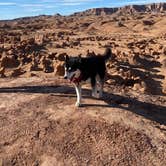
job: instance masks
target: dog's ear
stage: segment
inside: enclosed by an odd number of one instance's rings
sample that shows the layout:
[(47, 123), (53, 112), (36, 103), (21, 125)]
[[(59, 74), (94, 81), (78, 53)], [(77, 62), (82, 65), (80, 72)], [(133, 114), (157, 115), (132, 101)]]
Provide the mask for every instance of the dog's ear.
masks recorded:
[(81, 54), (79, 54), (78, 57), (79, 62), (81, 63), (82, 61)]
[(69, 57), (66, 53), (65, 57), (65, 61), (68, 61), (69, 59)]

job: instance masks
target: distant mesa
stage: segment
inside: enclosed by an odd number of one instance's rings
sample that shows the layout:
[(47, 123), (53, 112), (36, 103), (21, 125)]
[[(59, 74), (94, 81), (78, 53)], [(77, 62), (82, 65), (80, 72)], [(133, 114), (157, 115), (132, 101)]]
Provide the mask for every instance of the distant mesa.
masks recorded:
[(74, 13), (73, 15), (76, 16), (80, 16), (97, 15), (110, 15), (116, 13), (122, 13), (127, 14), (128, 12), (128, 14), (144, 12), (146, 13), (155, 12), (166, 12), (166, 3), (151, 3), (153, 4), (139, 5), (131, 5), (122, 7), (110, 8), (95, 8), (86, 10), (86, 11)]
[[(78, 17), (91, 16), (102, 16), (115, 14), (124, 15), (128, 14), (145, 13), (162, 13), (166, 12), (166, 2), (162, 2), (164, 3), (154, 3), (142, 5), (130, 5), (122, 7), (118, 7), (110, 8), (106, 7), (100, 8), (94, 8), (79, 12), (77, 12), (73, 14), (69, 15), (70, 16)], [(22, 21), (22, 20), (26, 21), (38, 19), (48, 19), (54, 17), (56, 18), (67, 17), (57, 13), (53, 15), (44, 15), (34, 16), (22, 17), (11, 20), (14, 21)], [(6, 23), (12, 21), (10, 20), (0, 20), (0, 23)]]

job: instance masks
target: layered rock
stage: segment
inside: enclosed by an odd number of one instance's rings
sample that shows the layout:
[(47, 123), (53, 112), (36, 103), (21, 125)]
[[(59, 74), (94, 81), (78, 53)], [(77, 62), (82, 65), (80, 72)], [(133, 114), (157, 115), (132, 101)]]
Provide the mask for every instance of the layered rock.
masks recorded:
[(152, 3), (154, 4), (138, 5), (129, 5), (124, 7), (108, 8), (97, 8), (89, 9), (85, 11), (81, 12), (78, 12), (73, 15), (78, 16), (83, 16), (96, 15), (94, 16), (101, 15), (110, 15), (114, 13), (118, 13), (129, 14), (144, 12), (144, 13), (147, 12), (166, 12), (166, 3)]

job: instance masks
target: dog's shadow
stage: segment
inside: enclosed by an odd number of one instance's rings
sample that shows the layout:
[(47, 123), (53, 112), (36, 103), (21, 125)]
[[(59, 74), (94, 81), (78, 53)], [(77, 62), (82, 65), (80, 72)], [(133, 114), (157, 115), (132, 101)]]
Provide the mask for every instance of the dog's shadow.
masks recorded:
[[(97, 100), (96, 99), (96, 104), (84, 104), (83, 107), (92, 107), (113, 108), (111, 107), (119, 108), (129, 111), (130, 111), (146, 118), (159, 123), (162, 124), (166, 125), (166, 106), (157, 105), (157, 104), (140, 101), (134, 98), (123, 96), (118, 95), (106, 92), (105, 91), (103, 96), (104, 96), (102, 100), (107, 104), (98, 104)], [(73, 87), (65, 86), (20, 86), (18, 87), (6, 87), (0, 88), (0, 93), (33, 93), (52, 94), (53, 96), (64, 97), (71, 97), (76, 98), (75, 90)], [(87, 89), (83, 89), (83, 97), (86, 98), (92, 98), (91, 95), (91, 91)]]

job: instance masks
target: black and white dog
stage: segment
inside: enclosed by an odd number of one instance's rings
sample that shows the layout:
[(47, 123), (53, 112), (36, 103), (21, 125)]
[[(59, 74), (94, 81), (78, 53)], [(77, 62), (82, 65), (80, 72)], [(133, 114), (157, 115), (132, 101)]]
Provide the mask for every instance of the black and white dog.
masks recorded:
[(78, 107), (81, 106), (81, 87), (82, 83), (88, 81), (86, 80), (90, 80), (91, 85), (92, 89), (92, 96), (96, 98), (101, 98), (102, 96), (103, 90), (104, 80), (106, 69), (106, 64), (105, 66), (106, 60), (108, 60), (110, 58), (112, 53), (110, 48), (107, 48), (103, 56), (97, 56), (81, 58), (82, 57), (72, 57), (66, 56), (65, 61), (65, 72), (64, 79), (69, 79), (74, 85), (76, 90), (77, 98), (76, 106)]

